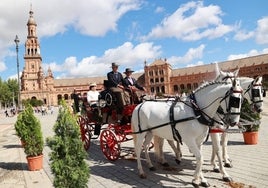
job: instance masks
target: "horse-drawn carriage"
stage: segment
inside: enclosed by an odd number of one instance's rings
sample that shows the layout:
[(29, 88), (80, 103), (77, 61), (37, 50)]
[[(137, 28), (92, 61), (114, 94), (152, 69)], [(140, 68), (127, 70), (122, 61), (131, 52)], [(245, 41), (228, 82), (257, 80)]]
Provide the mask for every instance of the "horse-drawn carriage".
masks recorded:
[[(221, 120), (231, 125), (239, 124), (242, 95), (242, 89), (239, 82), (236, 78), (230, 82), (222, 81), (205, 83), (197, 89), (189, 96), (185, 100), (175, 99), (161, 102), (153, 100), (139, 104), (133, 104), (125, 106), (122, 113), (118, 113), (115, 98), (112, 93), (108, 92), (100, 98), (97, 107), (93, 108), (87, 106), (86, 96), (83, 99), (84, 109), (81, 116), (79, 116), (78, 120), (85, 149), (88, 149), (90, 145), (90, 140), (99, 138), (101, 149), (107, 159), (114, 161), (118, 159), (120, 155), (120, 143), (133, 139), (131, 135), (136, 134), (134, 142), (135, 152), (137, 156), (137, 160), (140, 177), (145, 177), (140, 160), (141, 149), (144, 148), (146, 160), (151, 170), (154, 169), (148, 154), (148, 149), (153, 136), (158, 136), (170, 140), (178, 140), (179, 136), (193, 153), (197, 161), (197, 166), (194, 174), (193, 185), (199, 185), (200, 181), (202, 186), (208, 186), (207, 180), (202, 176), (202, 154), (200, 148), (207, 135), (210, 126), (216, 122), (222, 124), (215, 119), (218, 107), (222, 107), (225, 117)], [(258, 92), (261, 93), (261, 88), (258, 88)], [(175, 132), (178, 131), (179, 135)]]
[[(121, 148), (120, 147), (120, 143), (132, 140), (131, 131), (131, 127), (130, 122), (132, 113), (137, 104), (132, 103), (125, 106), (122, 111), (118, 109), (116, 98), (114, 94), (108, 90), (100, 92), (100, 96), (97, 105), (94, 107), (89, 106), (86, 96), (86, 94), (80, 97), (81, 101), (81, 114), (78, 118), (78, 123), (80, 127), (82, 142), (83, 140), (85, 150), (89, 150), (91, 139), (98, 139), (99, 137), (101, 150), (108, 160), (114, 161), (118, 159), (120, 155)], [(80, 90), (81, 93), (86, 91)]]

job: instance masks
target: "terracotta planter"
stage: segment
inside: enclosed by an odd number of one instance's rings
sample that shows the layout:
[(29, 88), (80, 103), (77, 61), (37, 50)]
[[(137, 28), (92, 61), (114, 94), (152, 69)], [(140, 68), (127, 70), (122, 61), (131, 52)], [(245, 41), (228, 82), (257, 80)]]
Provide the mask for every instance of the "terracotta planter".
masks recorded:
[(258, 131), (254, 131), (256, 132), (243, 132), (244, 143), (248, 145), (256, 145), (258, 142)]
[(39, 170), (43, 168), (43, 155), (39, 155), (41, 156), (30, 157), (26, 157), (28, 162), (28, 168), (30, 171), (34, 171)]

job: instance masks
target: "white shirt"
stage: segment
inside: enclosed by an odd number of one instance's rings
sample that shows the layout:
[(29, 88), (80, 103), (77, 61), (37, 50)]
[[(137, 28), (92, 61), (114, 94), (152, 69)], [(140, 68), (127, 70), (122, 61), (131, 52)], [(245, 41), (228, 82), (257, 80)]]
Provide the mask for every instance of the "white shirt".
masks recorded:
[(128, 77), (129, 82), (133, 85), (133, 81), (131, 77)]
[(87, 102), (88, 102), (90, 106), (94, 104), (97, 104), (98, 98), (99, 96), (99, 92), (97, 91), (93, 91), (91, 90), (87, 92)]

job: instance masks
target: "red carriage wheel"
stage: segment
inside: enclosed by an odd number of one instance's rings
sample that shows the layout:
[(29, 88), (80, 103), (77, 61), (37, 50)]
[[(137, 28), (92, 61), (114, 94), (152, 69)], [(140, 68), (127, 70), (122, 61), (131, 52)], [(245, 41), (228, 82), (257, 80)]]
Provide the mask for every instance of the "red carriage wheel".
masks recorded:
[(89, 125), (88, 125), (87, 121), (84, 117), (80, 116), (79, 116), (77, 121), (80, 127), (81, 138), (84, 145), (85, 150), (88, 150), (90, 146), (90, 142), (92, 135), (91, 131), (92, 127)]
[(117, 128), (116, 126), (115, 133), (119, 142), (122, 142), (126, 140), (126, 136), (125, 129), (124, 127), (119, 125)]
[(114, 132), (108, 129), (106, 129), (102, 131), (100, 135), (100, 143), (101, 149), (103, 153), (106, 157), (108, 160), (113, 161), (117, 160), (119, 158), (120, 154), (120, 145)]

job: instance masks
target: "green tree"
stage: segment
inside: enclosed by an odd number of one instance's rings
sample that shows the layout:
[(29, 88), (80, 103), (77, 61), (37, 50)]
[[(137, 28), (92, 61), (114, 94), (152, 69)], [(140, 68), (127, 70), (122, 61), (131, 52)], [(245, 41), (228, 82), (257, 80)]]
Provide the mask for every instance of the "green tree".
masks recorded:
[(16, 105), (14, 104), (13, 103), (13, 99), (15, 103), (17, 103), (18, 89), (18, 83), (16, 79), (8, 79), (7, 81), (3, 81), (0, 76), (0, 101), (2, 106), (7, 106)]
[[(19, 92), (17, 79), (8, 79), (7, 82), (6, 82), (9, 89), (10, 93), (9, 99), (13, 101), (13, 96), (14, 98), (14, 99), (17, 105), (18, 101), (18, 92)], [(13, 105), (15, 105), (14, 103)]]
[(53, 184), (55, 187), (68, 188), (82, 188), (87, 187), (87, 184), (89, 176), (89, 166), (86, 164), (85, 159), (88, 156), (84, 149), (81, 139), (79, 127), (75, 118), (71, 113), (69, 109), (65, 103), (62, 103), (63, 108), (60, 108), (59, 114), (56, 122), (54, 126), (54, 130), (55, 134), (52, 138), (46, 140), (52, 151), (50, 154), (51, 168), (52, 172), (54, 175), (54, 180)]

